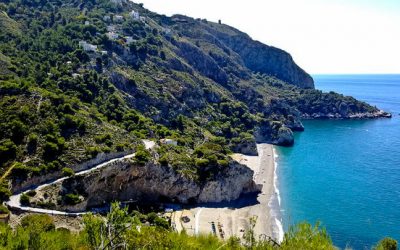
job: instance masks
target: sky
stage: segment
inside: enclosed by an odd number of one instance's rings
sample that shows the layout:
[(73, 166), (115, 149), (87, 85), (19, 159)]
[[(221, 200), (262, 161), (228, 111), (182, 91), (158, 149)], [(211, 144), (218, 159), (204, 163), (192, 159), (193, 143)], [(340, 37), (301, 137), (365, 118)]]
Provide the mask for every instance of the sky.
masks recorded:
[(298, 65), (311, 74), (348, 74), (355, 73), (360, 74), (371, 73), (400, 73), (400, 0), (239, 0), (136, 0), (133, 2), (142, 2), (144, 6), (152, 11), (169, 16), (176, 14), (182, 14), (197, 18), (202, 18), (216, 22), (220, 19), (223, 23), (234, 27), (250, 35), (253, 39), (269, 45), (283, 49), (290, 53)]

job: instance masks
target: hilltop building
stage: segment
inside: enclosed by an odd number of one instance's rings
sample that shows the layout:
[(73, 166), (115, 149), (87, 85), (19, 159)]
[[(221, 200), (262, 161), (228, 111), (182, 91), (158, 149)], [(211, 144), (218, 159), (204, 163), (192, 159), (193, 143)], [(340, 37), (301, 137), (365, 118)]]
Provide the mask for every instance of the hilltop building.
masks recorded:
[(90, 44), (85, 41), (79, 41), (79, 46), (85, 51), (91, 52), (95, 52), (97, 50), (97, 46), (95, 45)]

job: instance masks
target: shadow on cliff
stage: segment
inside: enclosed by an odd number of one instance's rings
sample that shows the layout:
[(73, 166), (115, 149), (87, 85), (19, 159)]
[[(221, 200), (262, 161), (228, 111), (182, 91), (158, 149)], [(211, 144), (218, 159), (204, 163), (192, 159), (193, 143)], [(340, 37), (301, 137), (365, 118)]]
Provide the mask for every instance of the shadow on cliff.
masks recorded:
[(222, 208), (227, 207), (233, 209), (241, 208), (254, 205), (259, 204), (259, 201), (257, 199), (258, 195), (263, 195), (259, 192), (250, 192), (252, 193), (241, 194), (239, 198), (235, 200), (227, 202), (221, 202), (213, 203), (215, 202), (207, 203), (198, 203), (194, 206), (196, 207), (200, 207), (199, 206), (203, 207), (212, 208)]

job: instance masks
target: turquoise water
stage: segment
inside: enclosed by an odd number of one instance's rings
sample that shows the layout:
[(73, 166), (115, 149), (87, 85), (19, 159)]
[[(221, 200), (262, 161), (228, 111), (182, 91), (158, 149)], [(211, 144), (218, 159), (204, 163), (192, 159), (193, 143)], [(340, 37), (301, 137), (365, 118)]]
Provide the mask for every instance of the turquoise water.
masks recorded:
[(382, 109), (393, 113), (393, 119), (364, 120), (352, 121), (345, 120), (335, 121), (304, 121), (305, 132), (296, 134), (295, 146), (291, 148), (278, 147), (278, 173), (282, 204), (281, 204), (283, 223), (286, 230), (290, 224), (306, 220), (313, 223), (320, 221), (327, 229), (334, 243), (341, 248), (348, 246), (358, 249), (369, 248), (380, 239), (388, 235), (400, 241), (400, 81), (400, 75), (320, 75), (314, 77), (316, 84), (316, 88), (326, 91), (334, 91), (356, 97)]

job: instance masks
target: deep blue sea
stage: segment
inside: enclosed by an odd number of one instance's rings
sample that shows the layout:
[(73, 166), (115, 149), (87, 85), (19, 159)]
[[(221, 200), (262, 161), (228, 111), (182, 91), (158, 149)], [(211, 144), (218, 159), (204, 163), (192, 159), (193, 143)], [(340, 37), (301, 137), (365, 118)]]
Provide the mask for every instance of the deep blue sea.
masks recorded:
[(314, 223), (320, 221), (327, 230), (336, 246), (343, 248), (347, 246), (357, 249), (369, 249), (380, 239), (388, 235), (400, 241), (400, 83), (400, 75), (315, 75), (314, 77), (316, 88), (327, 92), (333, 91), (348, 95), (367, 102), (393, 114), (393, 119), (359, 120), (342, 120), (304, 121), (305, 131), (295, 135), (295, 147), (288, 148), (278, 147), (278, 166), (277, 171), (282, 202), (281, 206), (284, 228), (287, 229), (289, 225), (303, 221)]

